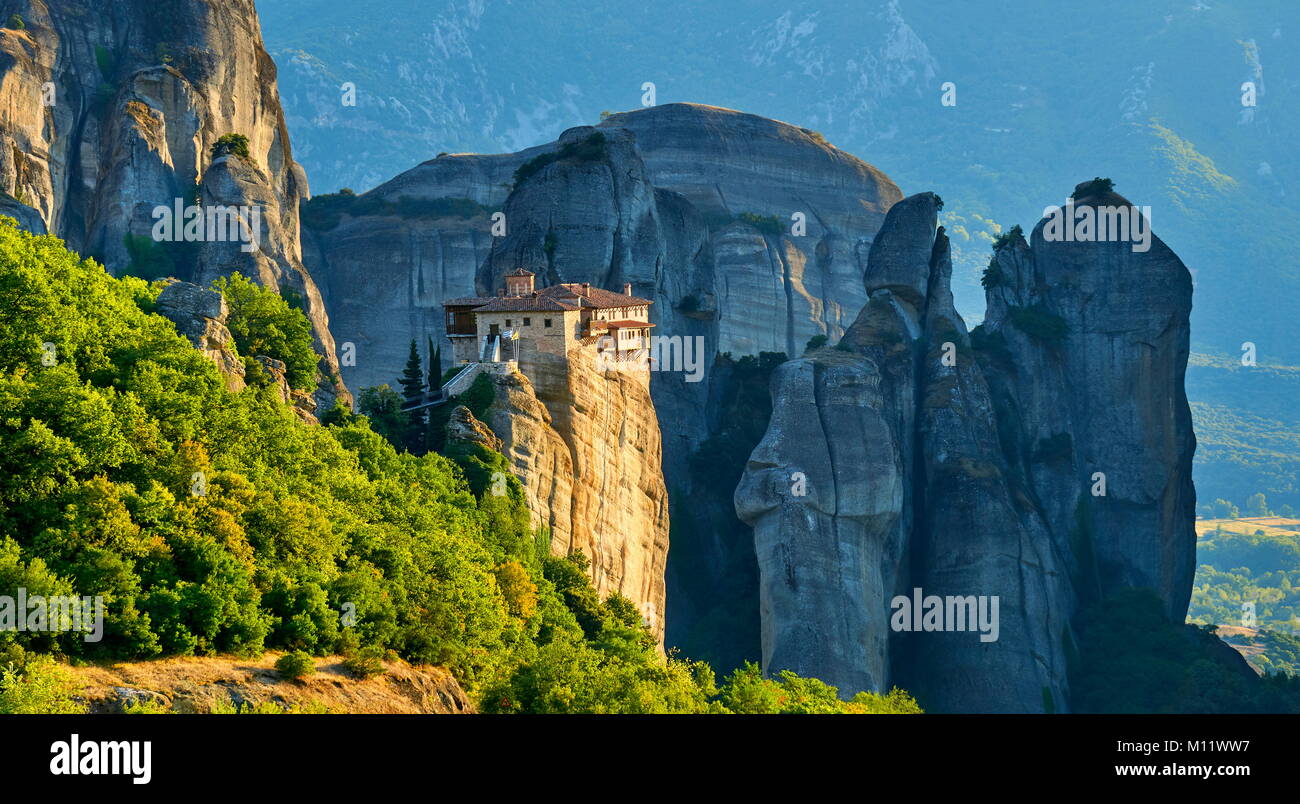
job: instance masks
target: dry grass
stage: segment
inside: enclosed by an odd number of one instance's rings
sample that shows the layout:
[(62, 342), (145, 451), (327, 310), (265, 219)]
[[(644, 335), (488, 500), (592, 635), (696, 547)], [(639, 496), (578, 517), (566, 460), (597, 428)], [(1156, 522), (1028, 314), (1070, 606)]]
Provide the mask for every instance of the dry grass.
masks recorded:
[(1226, 533), (1250, 535), (1261, 529), (1267, 536), (1286, 535), (1295, 535), (1300, 529), (1300, 519), (1287, 518), (1274, 516), (1231, 519), (1197, 519), (1195, 523), (1197, 535), (1200, 536), (1220, 528)]
[(225, 656), (197, 658), (193, 657), (84, 666), (71, 669), (92, 712), (118, 712), (126, 699), (144, 697), (175, 713), (204, 713), (229, 707), (230, 702), (248, 709), (273, 703), (282, 710), (311, 712), (393, 714), (441, 714), (473, 712), (473, 708), (450, 672), (436, 667), (415, 668), (400, 662), (386, 662), (386, 673), (369, 679), (356, 679), (342, 666), (342, 656), (316, 658), (316, 674), (296, 681), (283, 678), (273, 667), (279, 653), (269, 653), (254, 659)]

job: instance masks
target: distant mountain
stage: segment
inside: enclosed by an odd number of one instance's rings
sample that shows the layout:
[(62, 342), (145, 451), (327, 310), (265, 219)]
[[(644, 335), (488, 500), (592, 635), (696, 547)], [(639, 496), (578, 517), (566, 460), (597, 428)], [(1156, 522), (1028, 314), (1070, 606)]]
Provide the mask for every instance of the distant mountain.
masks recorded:
[[(1194, 350), (1237, 355), (1244, 340), (1258, 344), (1262, 362), (1300, 362), (1290, 314), (1276, 301), (1300, 291), (1300, 270), (1288, 256), (1290, 234), (1300, 222), (1285, 193), (1300, 175), (1300, 163), (1288, 138), (1300, 125), (1300, 56), (1289, 37), (1300, 36), (1300, 17), (1289, 0), (1263, 0), (1244, 8), (1198, 2), (1104, 0), (1069, 6), (1023, 2), (998, 15), (960, 0), (879, 0), (850, 4), (811, 0), (696, 3), (674, 0), (638, 8), (607, 0), (576, 5), (550, 0), (486, 3), (455, 0), (263, 0), (258, 4), (271, 50), (280, 67), (280, 85), (297, 151), (319, 191), (370, 187), (443, 151), (514, 151), (552, 140), (566, 127), (596, 122), (601, 111), (641, 106), (644, 82), (655, 83), (655, 102), (690, 101), (731, 107), (809, 127), (894, 177), (906, 193), (932, 189), (943, 194), (954, 247), (957, 306), (970, 319), (983, 314), (978, 278), (998, 227), (1033, 224), (1042, 214), (1041, 202), (1090, 173), (1107, 174), (1134, 203), (1149, 205), (1160, 236), (1186, 258), (1199, 286), (1192, 336)], [(1255, 82), (1257, 107), (1243, 107), (1241, 84)], [(356, 107), (342, 106), (343, 82), (356, 84)], [(956, 106), (941, 106), (944, 82), (955, 83)]]
[[(1257, 406), (1284, 391), (1267, 376), (1209, 368), (1238, 361), (1244, 342), (1255, 343), (1261, 367), (1300, 365), (1300, 341), (1288, 300), (1300, 295), (1300, 267), (1293, 258), (1292, 233), (1300, 229), (1300, 215), (1285, 193), (1300, 177), (1300, 162), (1290, 136), (1300, 129), (1300, 15), (1290, 0), (1261, 0), (1244, 7), (1205, 2), (1104, 0), (1075, 6), (1021, 1), (999, 14), (959, 0), (879, 0), (850, 4), (802, 0), (697, 3), (671, 0), (640, 8), (605, 0), (576, 5), (550, 0), (485, 3), (459, 0), (259, 0), (266, 38), (280, 68), (280, 86), (299, 158), (320, 192), (350, 186), (361, 192), (443, 151), (505, 152), (549, 142), (570, 126), (596, 123), (602, 111), (641, 106), (644, 82), (654, 82), (657, 102), (692, 101), (736, 108), (809, 128), (889, 174), (907, 194), (930, 189), (943, 195), (954, 260), (953, 288), (957, 309), (974, 325), (984, 314), (979, 279), (998, 231), (1039, 220), (1043, 202), (1086, 175), (1108, 175), (1125, 196), (1150, 208), (1155, 230), (1186, 262), (1197, 284), (1191, 336), (1195, 353), (1187, 384), (1204, 450), (1196, 461), (1201, 497), (1231, 496), (1239, 506), (1255, 490), (1300, 506), (1295, 456), (1278, 458), (1274, 434), (1292, 422)], [(343, 82), (356, 84), (356, 107), (342, 105)], [(1242, 106), (1243, 83), (1254, 82), (1256, 107)], [(956, 106), (941, 105), (945, 81), (955, 84)]]

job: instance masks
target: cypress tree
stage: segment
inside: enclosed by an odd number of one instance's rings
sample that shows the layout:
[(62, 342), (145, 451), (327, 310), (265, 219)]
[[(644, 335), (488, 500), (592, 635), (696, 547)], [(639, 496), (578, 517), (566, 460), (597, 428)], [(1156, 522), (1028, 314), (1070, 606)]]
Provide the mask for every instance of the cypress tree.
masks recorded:
[[(419, 352), (414, 339), (411, 339), (408, 360), (400, 380), (403, 391), (405, 408), (424, 403), (425, 382)], [(406, 442), (407, 451), (421, 455), (424, 451), (426, 410), (410, 410), (407, 415), (409, 420)]]
[(441, 390), (442, 386), (441, 351), (440, 346), (435, 350), (434, 344), (432, 338), (428, 338), (428, 344), (430, 359), (430, 363), (428, 373), (428, 388), (430, 393), (433, 394)]

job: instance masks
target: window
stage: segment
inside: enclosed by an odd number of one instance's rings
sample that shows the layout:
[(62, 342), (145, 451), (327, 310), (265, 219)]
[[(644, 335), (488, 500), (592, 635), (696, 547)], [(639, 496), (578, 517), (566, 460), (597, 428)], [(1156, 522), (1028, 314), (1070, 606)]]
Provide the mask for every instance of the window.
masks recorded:
[(523, 326), (529, 326), (531, 325), (531, 321), (530, 317), (524, 317), (523, 320)]
[(544, 327), (549, 328), (552, 326), (552, 319), (548, 318), (547, 318), (545, 319), (544, 320)]
[(505, 319), (505, 323), (504, 321), (506, 327), (510, 327), (512, 324), (512, 320), (510, 319)]

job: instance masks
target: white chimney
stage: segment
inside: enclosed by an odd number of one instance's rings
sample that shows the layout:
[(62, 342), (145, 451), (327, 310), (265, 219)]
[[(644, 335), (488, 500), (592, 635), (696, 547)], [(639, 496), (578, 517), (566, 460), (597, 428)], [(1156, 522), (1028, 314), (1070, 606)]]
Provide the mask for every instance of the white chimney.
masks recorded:
[(632, 283), (624, 283), (623, 290), (623, 294), (628, 296), (632, 296)]

